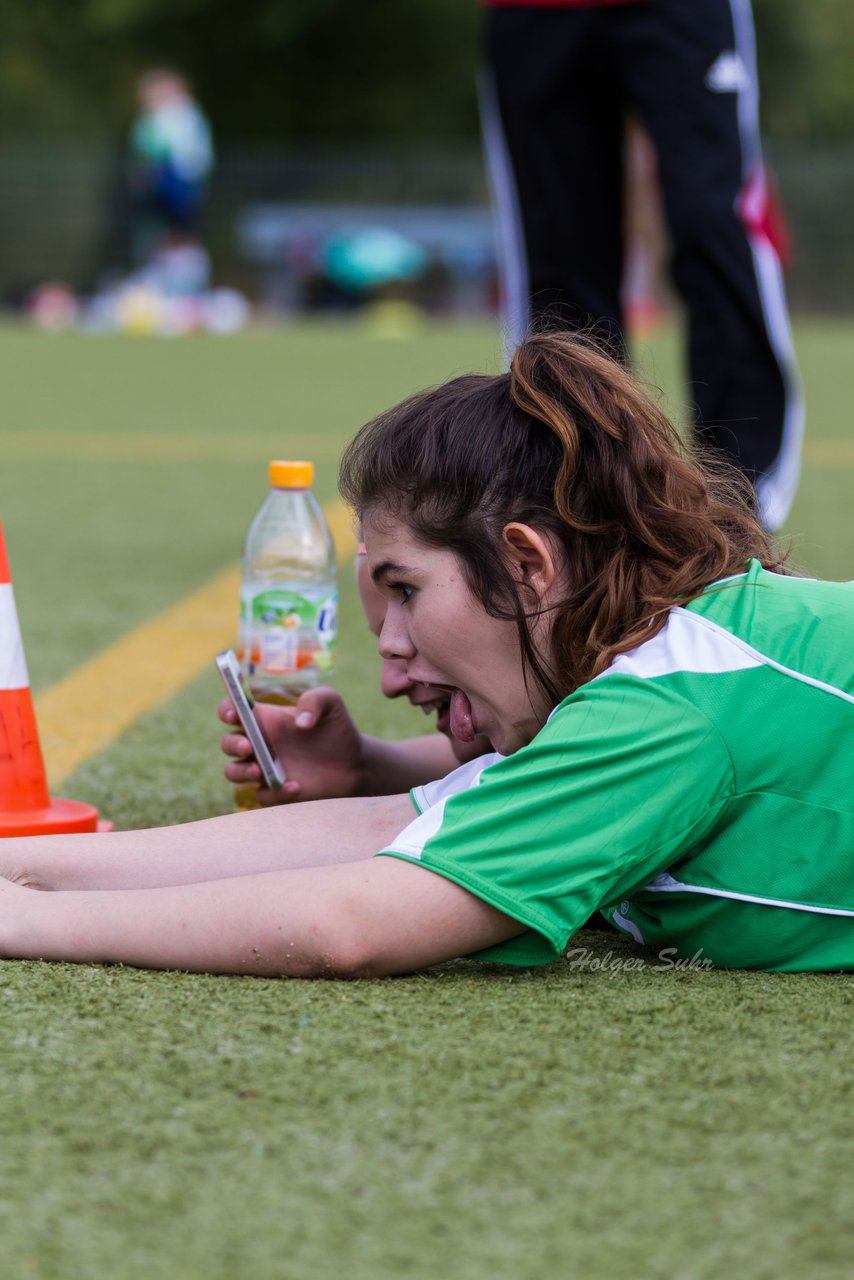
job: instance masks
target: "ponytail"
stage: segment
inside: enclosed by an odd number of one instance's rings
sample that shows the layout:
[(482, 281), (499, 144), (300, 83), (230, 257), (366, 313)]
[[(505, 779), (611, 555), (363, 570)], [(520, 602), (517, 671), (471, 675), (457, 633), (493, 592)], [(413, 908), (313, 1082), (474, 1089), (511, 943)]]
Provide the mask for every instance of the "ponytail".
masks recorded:
[(511, 396), (516, 407), (551, 431), (562, 453), (552, 495), (554, 508), (567, 530), (572, 549), (570, 591), (557, 616), (554, 632), (560, 667), (581, 682), (602, 672), (618, 656), (660, 631), (670, 607), (689, 602), (715, 581), (741, 572), (749, 559), (756, 556), (766, 568), (782, 569), (782, 560), (754, 514), (753, 492), (746, 478), (723, 460), (693, 455), (637, 378), (584, 337), (545, 333), (520, 345), (511, 364)]

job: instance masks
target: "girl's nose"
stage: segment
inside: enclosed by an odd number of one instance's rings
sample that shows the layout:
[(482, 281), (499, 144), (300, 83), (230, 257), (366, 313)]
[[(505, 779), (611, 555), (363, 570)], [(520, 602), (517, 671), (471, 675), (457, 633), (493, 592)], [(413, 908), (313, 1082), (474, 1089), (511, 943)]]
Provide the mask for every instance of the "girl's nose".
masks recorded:
[(381, 677), (381, 691), (386, 698), (395, 698), (405, 694), (412, 688), (412, 683), (407, 676), (405, 663), (397, 658), (383, 658)]
[(380, 655), (386, 662), (398, 659), (409, 660), (415, 655), (415, 649), (411, 642), (406, 628), (398, 617), (398, 610), (392, 605), (387, 608), (386, 613), (379, 636), (378, 647)]

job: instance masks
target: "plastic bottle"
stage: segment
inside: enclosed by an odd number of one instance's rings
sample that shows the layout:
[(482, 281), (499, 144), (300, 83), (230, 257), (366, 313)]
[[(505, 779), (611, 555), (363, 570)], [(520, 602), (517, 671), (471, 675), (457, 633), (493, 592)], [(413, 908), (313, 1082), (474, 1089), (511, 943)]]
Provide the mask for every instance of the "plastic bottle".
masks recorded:
[[(320, 507), (311, 491), (315, 468), (311, 462), (272, 461), (268, 470), (271, 488), (250, 526), (243, 551), (240, 617), (237, 654), (244, 679), (257, 701), (293, 705), (304, 690), (328, 682), (334, 666), (337, 604), (336, 559), (331, 535)], [(238, 803), (245, 808), (250, 798), (238, 787)]]

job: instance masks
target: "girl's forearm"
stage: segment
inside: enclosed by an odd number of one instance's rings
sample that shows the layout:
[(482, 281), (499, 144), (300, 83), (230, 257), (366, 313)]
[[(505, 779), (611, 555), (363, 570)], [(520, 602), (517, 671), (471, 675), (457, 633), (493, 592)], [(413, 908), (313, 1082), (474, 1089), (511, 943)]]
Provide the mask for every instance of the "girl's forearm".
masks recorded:
[(229, 878), (205, 883), (147, 889), (37, 893), (0, 881), (0, 957), (89, 963), (114, 962), (161, 969), (298, 977), (357, 977), (401, 973), (481, 949), (522, 931), (522, 927), (452, 882), (412, 864), (391, 858), (372, 858), (356, 863)]
[(444, 735), (435, 732), (419, 737), (401, 740), (387, 740), (362, 736), (361, 792), (366, 795), (384, 795), (400, 793), (443, 777), (457, 767), (458, 763), (448, 740)]
[[(325, 952), (323, 902), (317, 891), (310, 895), (304, 872), (277, 872), (190, 884), (146, 889), (89, 890), (40, 894), (13, 887), (14, 898), (5, 898), (0, 909), (0, 954), (14, 958), (86, 963), (115, 962), (145, 967), (203, 972), (301, 976), (321, 969), (318, 959)], [(324, 888), (322, 872), (314, 869), (314, 891)]]
[(368, 858), (384, 846), (416, 815), (407, 794), (310, 802), (224, 816), (178, 826), (108, 834), (36, 837), (0, 840), (0, 875), (17, 883), (44, 890), (133, 889), (195, 883), (311, 866), (322, 866)]

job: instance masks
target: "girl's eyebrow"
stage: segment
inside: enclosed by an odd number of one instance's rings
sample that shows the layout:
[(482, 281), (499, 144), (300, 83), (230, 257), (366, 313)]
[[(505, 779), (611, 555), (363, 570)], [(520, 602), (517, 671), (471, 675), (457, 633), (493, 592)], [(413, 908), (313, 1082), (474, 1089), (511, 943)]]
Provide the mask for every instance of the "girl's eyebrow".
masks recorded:
[(371, 570), (371, 579), (377, 586), (383, 578), (389, 575), (399, 575), (408, 576), (416, 571), (412, 568), (387, 560), (380, 563)]

